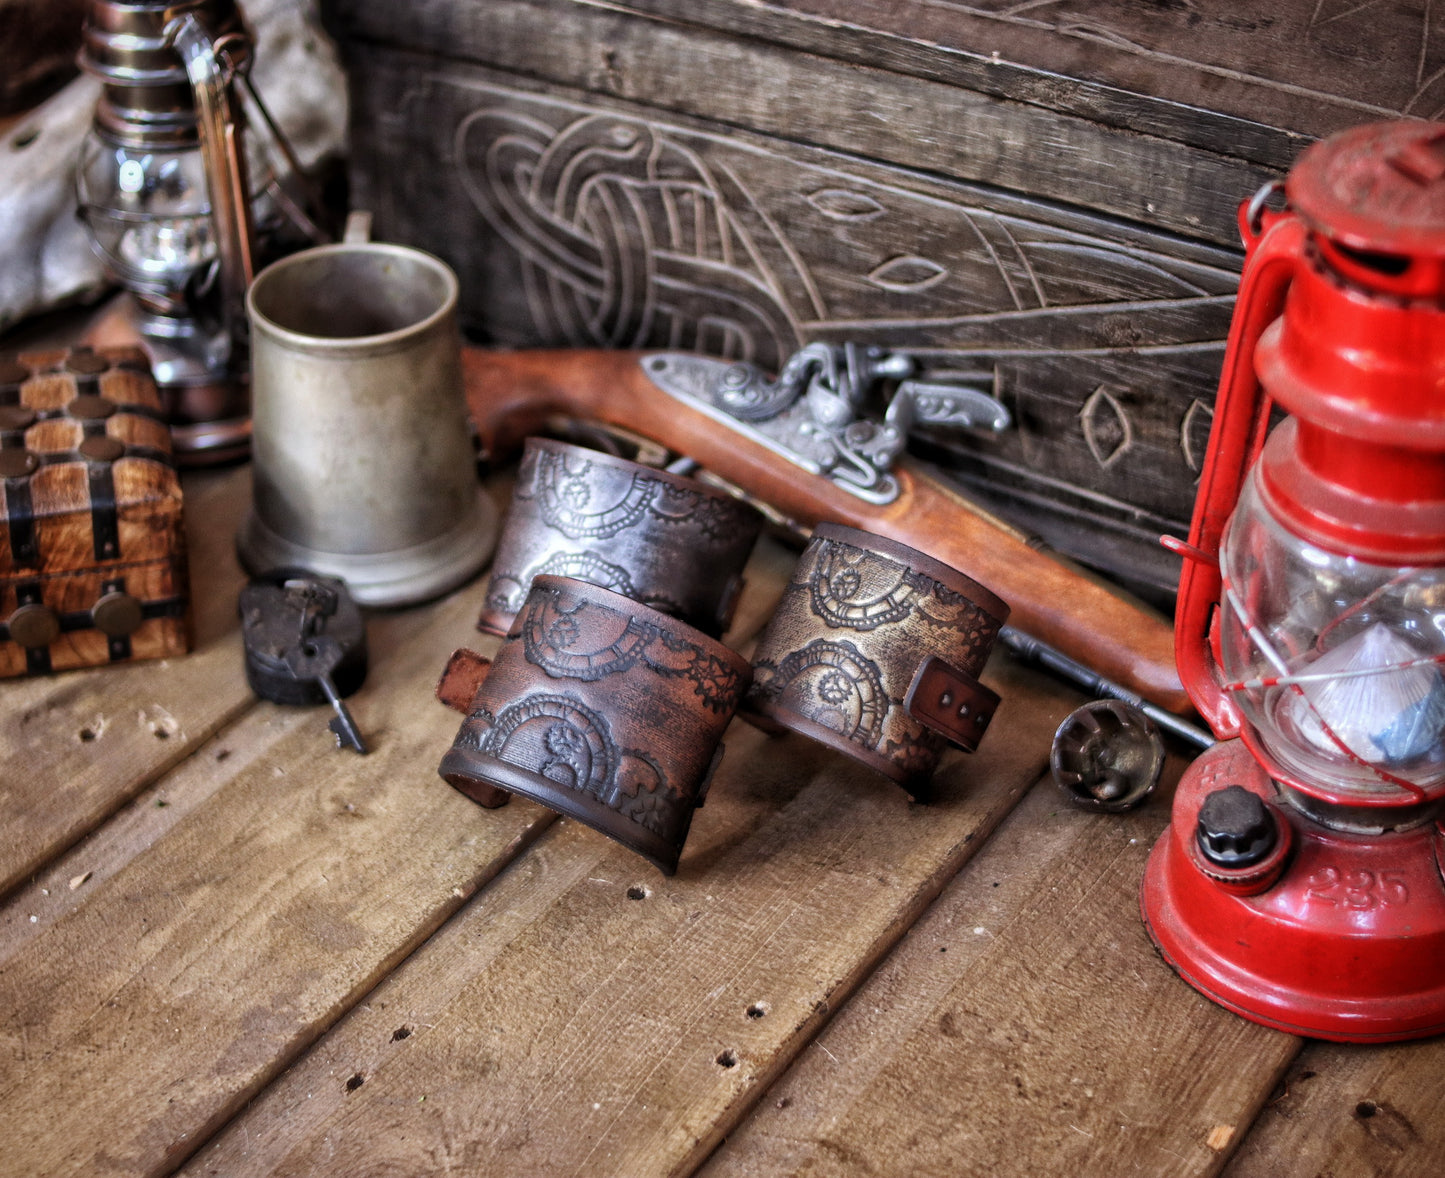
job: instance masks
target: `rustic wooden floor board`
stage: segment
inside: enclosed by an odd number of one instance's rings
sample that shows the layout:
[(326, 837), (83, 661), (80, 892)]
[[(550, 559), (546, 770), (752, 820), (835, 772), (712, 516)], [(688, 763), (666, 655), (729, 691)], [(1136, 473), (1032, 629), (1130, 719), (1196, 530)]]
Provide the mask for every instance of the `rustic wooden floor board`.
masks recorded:
[[(825, 759), (798, 737), (769, 738), (735, 723), (717, 783), (696, 820), (677, 877), (665, 880), (634, 855), (568, 823), (484, 893), (256, 1105), (193, 1162), (192, 1173), (439, 1172), (518, 1174), (684, 1174), (691, 1170), (904, 931), (1036, 775), (1044, 738), (1069, 704), (1062, 691), (1015, 670), (985, 749), (972, 760), (956, 755), (946, 764), (941, 804), (918, 808), (878, 776)], [(327, 1091), (323, 1118), (312, 1107), (317, 1090)], [(398, 1044), (388, 1038), (399, 1025), (414, 1031)], [(509, 922), (519, 909), (535, 914), (521, 927)], [(556, 865), (582, 855), (586, 872)], [(307, 1097), (300, 1130), (292, 1117)], [(550, 866), (529, 869), (534, 854)]]
[[(433, 936), (397, 973), (360, 1003), (299, 1062), (280, 1077), (223, 1132), (186, 1165), (181, 1175), (287, 1172), (286, 1156), (298, 1141), (325, 1141), (324, 1155), (336, 1155), (329, 1129), (344, 1119), (363, 1084), (372, 1084), (398, 1053), (414, 1051), (427, 1036), (448, 1037), (447, 1009), (459, 990), (556, 904), (559, 893), (588, 881), (599, 887), (619, 887), (622, 881), (594, 875), (612, 847), (592, 831), (564, 819), (542, 834), (525, 855), (513, 862), (495, 882)], [(363, 1128), (371, 1161), (349, 1172), (385, 1172), (391, 1148)], [(412, 1096), (417, 1104), (446, 1099), (441, 1087)]]
[[(325, 709), (283, 708), (252, 698), (251, 706), (206, 744), (130, 802), (93, 833), (44, 867), (0, 904), (0, 962), (64, 914), (79, 907), (92, 892), (263, 755), (270, 755), (283, 736), (299, 729), (310, 733), (311, 755), (325, 756), (335, 741), (325, 723), (331, 714)], [(367, 625), (369, 658), (380, 663), (410, 642), (427, 624), (429, 615), (414, 611), (371, 613)], [(377, 690), (375, 681), (347, 704), (356, 714), (364, 714)], [(227, 680), (244, 682), (240, 643), (236, 643), (233, 661), (223, 669)], [(473, 636), (459, 631), (460, 639), (470, 641)], [(477, 645), (494, 646), (478, 636)], [(219, 588), (229, 592), (229, 578)], [(211, 574), (204, 578), (209, 593)]]
[[(1444, 1152), (1439, 1043), (1361, 1048), (1302, 1042), (1227, 1015), (1178, 982), (1146, 943), (1134, 898), (1145, 854), (1168, 816), (1164, 796), (1125, 818), (1083, 816), (1040, 777), (1054, 726), (1077, 696), (999, 657), (989, 671), (1006, 700), (980, 755), (945, 757), (938, 805), (912, 807), (896, 787), (799, 737), (772, 738), (736, 722), (717, 781), (672, 880), (596, 832), (519, 801), (495, 813), (474, 807), (434, 775), (458, 719), (431, 698), (435, 678), (453, 646), (495, 647), (474, 630), (480, 584), (428, 607), (370, 615), (371, 674), (350, 705), (375, 751), (363, 758), (333, 749), (325, 709), (283, 709), (248, 699), (235, 632), (230, 537), (247, 484), (230, 474), (190, 484), (204, 630), (229, 648), (183, 684), (190, 696), (232, 694), (239, 704), (207, 740), (191, 730), (138, 787), (134, 759), (97, 758), (96, 779), (118, 799), (66, 848), (46, 851), (0, 906), (0, 1175), (401, 1175), (423, 1174), (738, 1175), (1225, 1175), (1229, 1178), (1433, 1178)], [(54, 732), (84, 727), (96, 706), (127, 707), (136, 666), (0, 687), (43, 708)], [(745, 650), (770, 613), (796, 552), (770, 539), (756, 553), (729, 642)], [(7, 764), (36, 779), (50, 772), (45, 748), (23, 746)], [(0, 808), (6, 840), (21, 828)]]
[[(102, 674), (72, 672), (43, 678), (0, 682), (0, 806), (7, 819), (0, 845), (0, 896), (34, 873), (45, 861), (74, 843), (250, 705), (253, 699), (244, 681), (230, 669), (240, 667), (240, 647), (235, 610), (236, 593), (243, 579), (234, 555), (234, 535), (249, 499), (249, 469), (186, 480), (186, 530), (192, 570), (205, 589), (194, 598), (196, 647), (187, 657), (106, 668)], [(43, 771), (26, 771), (23, 766), (44, 766)]]
[(81, 907), (100, 886), (153, 844), (259, 758), (270, 756), (282, 733), (301, 727), (326, 735), (324, 724), (311, 710), (278, 708), (259, 704), (138, 795), (90, 835), (39, 869), (0, 904), (0, 964), (63, 916)]
[(1301, 1053), (1224, 1172), (1226, 1178), (1272, 1178), (1280, 1174), (1326, 1175), (1330, 1178), (1416, 1178), (1445, 1172), (1445, 1044), (1439, 1040), (1386, 1047), (1311, 1042)]
[(1070, 807), (1047, 779), (1039, 784), (952, 884), (899, 948), (702, 1169), (703, 1178), (798, 1175), (1071, 1175), (1204, 1175), (1216, 1172), (1298, 1049), (1300, 1040), (1247, 1023), (1213, 1006), (1180, 982), (1151, 950), (1139, 919), (1136, 893), (1146, 854), (1168, 817), (1162, 797), (1130, 816), (1089, 816)]
[[(364, 758), (330, 749), (323, 708), (253, 738), (273, 740), (159, 842), (93, 890), (82, 907), (55, 922), (0, 971), (0, 1008), (10, 1012), (0, 1039), (0, 1123), (27, 1126), (22, 1139), (0, 1156), (0, 1172), (14, 1174), (163, 1173), (183, 1159), (552, 820), (550, 813), (519, 802), (488, 816), (435, 778), (435, 763), (455, 732), (456, 717), (431, 698), (431, 688), (448, 651), (470, 636), (476, 596), (462, 593), (423, 614), (378, 620), (380, 654), (352, 708), (374, 751)], [(388, 621), (406, 640), (387, 640)]]

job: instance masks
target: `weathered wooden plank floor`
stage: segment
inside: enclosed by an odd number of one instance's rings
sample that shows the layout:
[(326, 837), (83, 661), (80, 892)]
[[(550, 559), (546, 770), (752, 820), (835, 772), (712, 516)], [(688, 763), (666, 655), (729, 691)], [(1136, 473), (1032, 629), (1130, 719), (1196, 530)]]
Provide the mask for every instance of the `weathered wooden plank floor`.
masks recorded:
[[(1303, 1042), (1234, 1018), (1194, 995), (1154, 955), (1138, 921), (1135, 891), (1146, 853), (1167, 819), (1167, 792), (1130, 817), (1086, 816), (1065, 806), (1044, 773), (1051, 732), (1077, 697), (1000, 656), (988, 676), (1006, 700), (979, 755), (946, 757), (936, 805), (912, 806), (897, 788), (795, 737), (772, 738), (735, 723), (721, 770), (673, 879), (595, 833), (523, 802), (484, 812), (445, 786), (434, 771), (457, 726), (430, 691), (450, 649), (493, 644), (473, 631), (479, 584), (426, 607), (370, 616), (371, 674), (351, 706), (374, 751), (364, 758), (332, 749), (324, 709), (285, 710), (254, 701), (245, 688), (233, 602), (241, 581), (230, 542), (249, 495), (245, 470), (187, 483), (199, 645), (186, 659), (0, 685), (0, 1011), (0, 1175), (286, 1174), (731, 1175), (1427, 1175), (1445, 1170), (1440, 1044), (1349, 1049)], [(764, 622), (793, 558), (771, 541), (760, 548), (731, 641), (743, 647)]]

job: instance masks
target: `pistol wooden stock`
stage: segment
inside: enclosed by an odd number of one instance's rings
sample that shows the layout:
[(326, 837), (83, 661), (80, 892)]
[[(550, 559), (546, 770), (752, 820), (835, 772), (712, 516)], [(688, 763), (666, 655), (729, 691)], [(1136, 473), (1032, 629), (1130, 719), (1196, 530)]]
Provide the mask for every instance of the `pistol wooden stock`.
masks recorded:
[(561, 414), (628, 428), (695, 459), (705, 467), (801, 523), (838, 522), (896, 539), (956, 568), (998, 593), (1012, 608), (1010, 622), (1167, 710), (1187, 713), (1193, 709), (1176, 673), (1172, 625), (1156, 612), (1029, 544), (1021, 534), (992, 518), (906, 458), (894, 469), (903, 490), (893, 503), (875, 506), (806, 471), (658, 389), (643, 372), (638, 351), (544, 350), (501, 351), (465, 347), (463, 357), (468, 406), (484, 447), (493, 454), (509, 452), (553, 415)]

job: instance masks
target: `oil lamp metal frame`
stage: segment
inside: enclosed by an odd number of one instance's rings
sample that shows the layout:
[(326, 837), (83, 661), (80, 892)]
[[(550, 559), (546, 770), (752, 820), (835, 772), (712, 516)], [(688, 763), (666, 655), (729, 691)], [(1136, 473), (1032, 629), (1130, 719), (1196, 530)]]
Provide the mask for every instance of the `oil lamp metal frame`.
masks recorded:
[[(289, 178), (301, 175), (295, 157), (248, 81), (254, 45), (233, 0), (90, 0), (80, 64), (104, 84), (77, 181), (79, 207), (97, 249), (114, 275), (135, 297), (134, 327), (149, 351), (156, 379), (169, 403), (176, 452), (183, 463), (198, 464), (244, 457), (250, 442), (245, 294), (255, 272), (258, 235), (253, 208), (261, 191), (312, 242), (325, 239), (300, 200), (276, 176), (253, 177), (248, 140), (247, 106), (258, 115), (265, 144)], [(195, 263), (168, 268), (158, 259), (125, 257), (118, 248), (124, 234), (147, 224), (178, 224), (177, 236), (197, 235)], [(199, 156), (204, 191), (196, 208), (150, 211), (144, 202), (178, 180), (188, 154)], [(108, 190), (103, 166), (91, 176), (89, 166), (107, 153), (119, 159), (117, 182)]]
[[(1445, 125), (1394, 123), (1355, 128), (1311, 148), (1289, 174), (1285, 212), (1267, 211), (1263, 194), (1240, 209), (1247, 254), (1188, 545), (1171, 545), (1185, 557), (1175, 634), (1181, 679), (1221, 742), (1195, 762), (1179, 785), (1170, 826), (1151, 854), (1140, 892), (1145, 927), (1169, 964), (1205, 996), (1257, 1022), (1301, 1035), (1356, 1042), (1405, 1039), (1445, 1032), (1445, 767), (1445, 678), (1441, 678), (1445, 551)], [(1353, 709), (1325, 701), (1324, 686), (1346, 681), (1366, 686), (1351, 699), (1384, 708), (1403, 694), (1417, 713), (1409, 749), (1396, 749)], [(1309, 644), (1288, 627), (1313, 607), (1278, 586), (1305, 585), (1295, 596), (1324, 602), (1332, 618)], [(1383, 588), (1352, 600), (1331, 577), (1335, 568), (1361, 568)], [(1376, 664), (1341, 668), (1350, 646), (1339, 636), (1353, 627), (1355, 650), (1371, 642), (1394, 653)], [(1410, 602), (1417, 615), (1384, 613), (1381, 598)], [(1348, 727), (1377, 733), (1368, 752)], [(1270, 431), (1274, 403), (1292, 414)], [(1263, 675), (1240, 670), (1251, 658), (1265, 666)]]

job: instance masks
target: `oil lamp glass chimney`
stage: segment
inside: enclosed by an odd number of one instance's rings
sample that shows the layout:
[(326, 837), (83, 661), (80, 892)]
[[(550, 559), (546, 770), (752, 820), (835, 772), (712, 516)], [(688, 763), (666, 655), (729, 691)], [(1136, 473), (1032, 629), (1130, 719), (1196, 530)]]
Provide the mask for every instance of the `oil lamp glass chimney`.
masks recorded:
[(1284, 779), (1308, 782), (1309, 797), (1322, 794), (1321, 782), (1336, 803), (1410, 797), (1423, 801), (1445, 786), (1445, 680), (1445, 573), (1439, 568), (1375, 563), (1315, 545), (1289, 531), (1268, 509), (1267, 493), (1257, 472), (1241, 498), (1221, 556), (1224, 582), (1221, 639), (1223, 688), (1232, 694), (1262, 753)]

